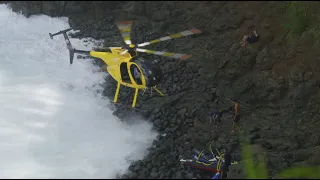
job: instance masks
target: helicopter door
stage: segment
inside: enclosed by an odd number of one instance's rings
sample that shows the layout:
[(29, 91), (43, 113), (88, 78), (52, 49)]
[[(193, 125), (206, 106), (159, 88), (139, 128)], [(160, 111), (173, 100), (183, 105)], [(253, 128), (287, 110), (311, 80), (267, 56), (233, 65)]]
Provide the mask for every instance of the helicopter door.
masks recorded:
[(130, 77), (129, 76), (127, 68), (127, 63), (123, 63), (125, 62), (121, 63), (120, 68), (121, 77), (123, 82), (127, 83), (131, 83)]
[(137, 85), (142, 85), (141, 74), (141, 72), (138, 67), (134, 64), (133, 63), (130, 67), (130, 72), (132, 76), (133, 76), (135, 81)]

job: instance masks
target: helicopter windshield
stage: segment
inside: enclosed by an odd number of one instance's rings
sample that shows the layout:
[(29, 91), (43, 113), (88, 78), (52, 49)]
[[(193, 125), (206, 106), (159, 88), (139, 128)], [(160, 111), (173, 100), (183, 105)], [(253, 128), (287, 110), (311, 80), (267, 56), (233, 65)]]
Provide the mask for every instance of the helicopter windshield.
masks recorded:
[(123, 82), (130, 83), (131, 85), (131, 81), (128, 73), (127, 67), (127, 63), (121, 63), (120, 67), (121, 77)]
[(133, 76), (136, 83), (136, 84), (141, 85), (142, 85), (141, 75), (141, 71), (139, 69), (136, 65), (132, 64), (130, 68), (131, 73)]

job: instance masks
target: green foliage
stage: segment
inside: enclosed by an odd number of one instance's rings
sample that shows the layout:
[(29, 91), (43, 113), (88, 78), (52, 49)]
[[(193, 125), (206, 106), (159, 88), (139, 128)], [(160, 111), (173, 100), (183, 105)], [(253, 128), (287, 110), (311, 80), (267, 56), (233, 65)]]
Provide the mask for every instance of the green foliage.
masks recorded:
[(302, 37), (311, 37), (313, 39), (314, 45), (319, 45), (320, 43), (320, 27), (318, 24), (318, 26), (311, 28), (305, 32), (303, 33)]
[(258, 161), (257, 165), (255, 167), (254, 163), (251, 150), (251, 146), (245, 143), (243, 143), (242, 146), (242, 156), (244, 159), (245, 171), (248, 179), (266, 179), (267, 177), (267, 169), (264, 162)]
[(299, 1), (291, 1), (289, 2), (288, 2), (285, 8), (285, 13), (286, 23), (282, 25), (285, 30), (287, 30), (289, 38), (294, 38), (302, 35), (303, 32), (306, 31), (309, 26), (310, 20), (310, 15), (308, 7), (305, 2)]
[(304, 167), (290, 168), (285, 170), (278, 174), (279, 177), (282, 178), (309, 178), (316, 179), (320, 178), (320, 166), (316, 166), (314, 167)]
[[(252, 154), (251, 150), (251, 146), (246, 143), (242, 143), (241, 148), (242, 146), (242, 150), (241, 154), (244, 160), (244, 164), (246, 176), (249, 179), (267, 179), (268, 177), (267, 169), (265, 164), (266, 163), (257, 158), (257, 165), (254, 163)], [(284, 170), (277, 175), (278, 178), (320, 178), (320, 166), (317, 166), (313, 167), (300, 167), (288, 168)]]

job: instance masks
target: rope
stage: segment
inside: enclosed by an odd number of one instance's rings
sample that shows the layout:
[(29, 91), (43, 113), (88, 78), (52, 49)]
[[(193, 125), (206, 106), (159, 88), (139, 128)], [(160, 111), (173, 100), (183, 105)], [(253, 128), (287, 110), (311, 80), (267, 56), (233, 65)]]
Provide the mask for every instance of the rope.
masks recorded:
[[(220, 153), (216, 148), (216, 150), (219, 156), (219, 159), (217, 164), (217, 168), (218, 170), (218, 167), (220, 172), (220, 168), (223, 161), (222, 159), (223, 159), (224, 154)], [(196, 162), (200, 164), (202, 164), (206, 166), (209, 166), (213, 164), (214, 162), (215, 164), (214, 160), (212, 163), (206, 163), (199, 161), (199, 159), (201, 156), (204, 150), (202, 151), (201, 151), (196, 159)], [(210, 143), (210, 145), (209, 149), (212, 155), (215, 156), (212, 149), (212, 143)], [(220, 166), (219, 164), (220, 162)]]

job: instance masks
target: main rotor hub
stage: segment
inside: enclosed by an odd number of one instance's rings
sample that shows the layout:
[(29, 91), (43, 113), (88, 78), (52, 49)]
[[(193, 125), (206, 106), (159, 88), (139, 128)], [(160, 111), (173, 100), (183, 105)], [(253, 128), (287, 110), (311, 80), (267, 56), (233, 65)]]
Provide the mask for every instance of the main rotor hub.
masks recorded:
[(136, 46), (134, 44), (130, 44), (129, 46), (130, 48), (134, 48)]

